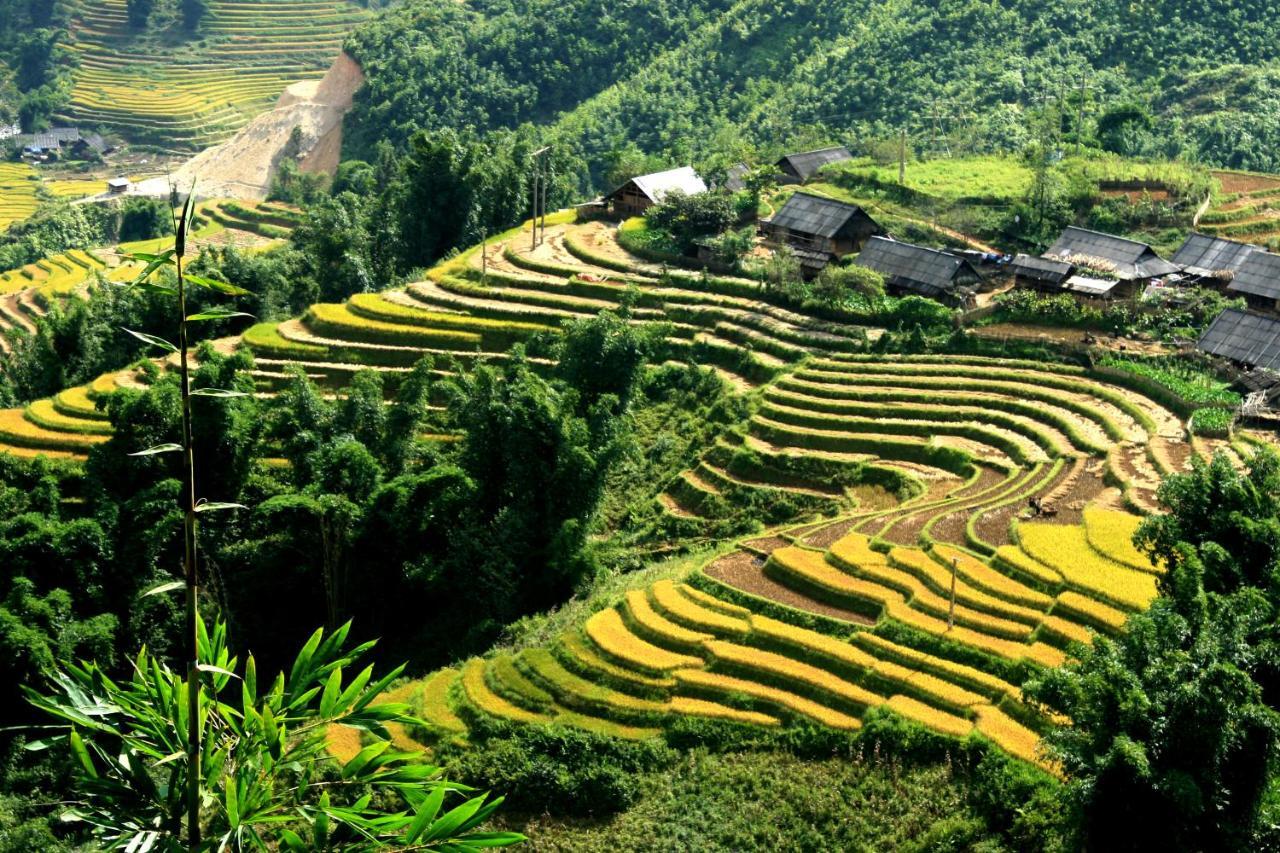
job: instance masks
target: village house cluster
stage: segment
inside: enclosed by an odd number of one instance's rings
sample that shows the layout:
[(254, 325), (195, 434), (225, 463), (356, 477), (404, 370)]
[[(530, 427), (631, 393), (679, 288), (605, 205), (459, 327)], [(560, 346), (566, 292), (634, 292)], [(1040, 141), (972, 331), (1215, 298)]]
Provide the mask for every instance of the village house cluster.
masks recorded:
[[(1042, 255), (1005, 255), (976, 251), (940, 250), (897, 240), (860, 206), (798, 190), (775, 212), (758, 220), (758, 234), (766, 248), (788, 247), (806, 277), (815, 276), (828, 265), (851, 255), (854, 263), (881, 273), (889, 293), (922, 295), (962, 309), (974, 307), (977, 294), (1011, 278), (1013, 286), (1050, 294), (1067, 294), (1090, 305), (1114, 301), (1158, 300), (1158, 304), (1177, 304), (1190, 287), (1210, 287), (1245, 299), (1248, 310), (1228, 309), (1219, 316), (1196, 344), (1201, 351), (1226, 359), (1245, 371), (1279, 372), (1273, 385), (1280, 387), (1280, 256), (1259, 246), (1194, 232), (1169, 260), (1144, 243), (1071, 225)], [(689, 195), (710, 191), (706, 183), (690, 166), (633, 178), (607, 194), (580, 207), (585, 213), (620, 218), (642, 215), (674, 190)], [(847, 149), (838, 146), (785, 155), (775, 162), (775, 180), (781, 184), (804, 184), (826, 166), (853, 158)], [(727, 179), (712, 190), (740, 191), (748, 168), (740, 163), (728, 171)]]

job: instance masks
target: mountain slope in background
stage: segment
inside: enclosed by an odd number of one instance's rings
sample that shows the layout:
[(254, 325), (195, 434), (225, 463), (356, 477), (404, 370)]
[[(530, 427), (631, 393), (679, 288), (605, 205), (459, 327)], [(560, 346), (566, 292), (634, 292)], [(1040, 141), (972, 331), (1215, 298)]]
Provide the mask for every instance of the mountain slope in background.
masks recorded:
[(1200, 2), (1093, 0), (1049, 4), (1020, 0), (802, 0), (784, 5), (758, 0), (729, 4), (715, 0), (622, 5), (596, 0), (500, 0), (459, 6), (451, 0), (412, 0), (358, 29), (347, 43), (369, 78), (348, 121), (348, 154), (367, 157), (379, 137), (401, 143), (414, 129), (471, 126), (482, 132), (531, 122), (548, 126), (547, 135), (589, 161), (595, 183), (621, 151), (633, 150), (674, 160), (732, 154), (745, 147), (764, 151), (834, 138), (860, 143), (893, 139), (906, 130), (914, 147), (972, 151), (1020, 150), (1031, 138), (1033, 120), (1051, 110), (1064, 140), (1073, 141), (1083, 117), (1083, 143), (1094, 144), (1099, 118), (1128, 124), (1107, 143), (1125, 154), (1188, 158), (1242, 169), (1280, 169), (1280, 99), (1273, 84), (1280, 45), (1274, 38), (1280, 12), (1262, 0)]

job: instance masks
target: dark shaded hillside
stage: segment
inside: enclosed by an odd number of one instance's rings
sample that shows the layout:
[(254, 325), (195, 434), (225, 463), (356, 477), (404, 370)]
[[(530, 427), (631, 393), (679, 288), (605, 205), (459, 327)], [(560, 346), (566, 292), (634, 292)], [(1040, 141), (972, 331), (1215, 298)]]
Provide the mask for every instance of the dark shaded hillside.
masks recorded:
[(445, 127), (488, 129), (513, 127), (523, 122), (543, 122), (640, 69), (663, 50), (680, 43), (702, 20), (719, 18), (731, 5), (727, 0), (654, 0), (641, 3), (603, 3), (592, 0), (549, 1), (482, 0), (464, 6), (452, 0), (427, 0), (403, 5), (353, 34), (347, 48), (362, 63), (368, 79), (348, 126), (348, 147), (358, 153), (366, 152), (380, 138), (402, 141), (414, 129)]
[[(353, 36), (349, 47), (366, 68), (370, 82), (349, 122), (351, 154), (364, 157), (377, 137), (402, 142), (412, 129), (451, 126), (486, 130), (554, 120), (551, 137), (584, 153), (598, 179), (607, 159), (631, 147), (672, 159), (736, 153), (743, 145), (765, 149), (834, 137), (863, 146), (909, 132), (913, 147), (971, 151), (1020, 150), (1028, 140), (1033, 119), (1048, 110), (1060, 123), (1063, 140), (1074, 142), (1083, 105), (1085, 144), (1096, 144), (1099, 118), (1133, 125), (1103, 141), (1126, 154), (1183, 156), (1250, 169), (1280, 168), (1280, 106), (1265, 66), (1280, 57), (1280, 43), (1273, 38), (1280, 14), (1262, 0), (1043, 3), (1018, 0), (771, 2), (675, 2), (626, 6), (589, 0), (480, 3), (467, 10), (448, 0), (417, 0), (385, 15)], [(1245, 85), (1234, 64), (1254, 66)], [(1196, 98), (1194, 108), (1180, 105), (1183, 92)]]

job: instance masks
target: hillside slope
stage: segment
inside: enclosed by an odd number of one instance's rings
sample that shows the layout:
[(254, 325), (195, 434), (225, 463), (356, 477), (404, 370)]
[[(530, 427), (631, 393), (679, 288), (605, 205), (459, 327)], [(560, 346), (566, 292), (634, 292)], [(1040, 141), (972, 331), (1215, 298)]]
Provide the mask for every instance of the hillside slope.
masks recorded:
[[(610, 7), (593, 1), (478, 4), (465, 14), (445, 0), (413, 0), (355, 32), (348, 45), (370, 76), (351, 119), (353, 153), (364, 153), (380, 133), (400, 139), (415, 127), (511, 127), (523, 121), (546, 122), (559, 110), (552, 137), (592, 160), (597, 176), (610, 158), (631, 147), (670, 158), (698, 157), (753, 146), (764, 150), (834, 137), (862, 144), (907, 130), (914, 147), (1015, 151), (1029, 139), (1029, 115), (1048, 103), (1062, 107), (1061, 131), (1072, 140), (1079, 114), (1085, 115), (1085, 142), (1093, 142), (1095, 120), (1108, 108), (1135, 101), (1151, 111), (1154, 127), (1123, 143), (1167, 155), (1182, 154), (1235, 167), (1261, 169), (1276, 166), (1276, 104), (1268, 70), (1280, 55), (1280, 46), (1268, 35), (1280, 21), (1274, 6), (1251, 0), (1219, 0), (1192, 8), (1164, 0), (1140, 3), (1100, 0), (1064, 7), (1017, 0), (1005, 3), (856, 0), (778, 4), (744, 0), (727, 7), (691, 4), (643, 45), (596, 29), (598, 19), (613, 20)], [(1194, 110), (1164, 95), (1178, 89), (1202, 91)], [(1254, 67), (1245, 84), (1225, 69), (1234, 63)], [(1248, 88), (1250, 97), (1214, 98), (1213, 92)], [(620, 59), (598, 40), (617, 37)]]

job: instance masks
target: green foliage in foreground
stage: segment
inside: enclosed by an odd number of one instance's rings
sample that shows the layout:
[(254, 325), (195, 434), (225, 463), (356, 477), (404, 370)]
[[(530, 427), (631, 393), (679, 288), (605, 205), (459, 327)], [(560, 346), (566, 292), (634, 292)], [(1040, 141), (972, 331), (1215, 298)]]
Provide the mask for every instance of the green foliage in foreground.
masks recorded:
[(1247, 473), (1237, 472), (1223, 455), (1208, 464), (1196, 458), (1190, 473), (1171, 476), (1158, 493), (1169, 513), (1146, 520), (1134, 542), (1168, 570), (1159, 583), (1161, 594), (1148, 612), (1130, 616), (1123, 636), (1097, 639), (1079, 659), (1025, 686), (1028, 695), (1072, 720), (1047, 735), (1046, 742), (1071, 779), (1067, 791), (1077, 841), (1083, 848), (1117, 850), (1270, 850), (1278, 842), (1275, 815), (1263, 811), (1280, 755), (1280, 663), (1276, 629), (1280, 598), (1275, 578), (1280, 550), (1280, 458), (1265, 450), (1254, 457)]
[[(356, 670), (374, 643), (347, 646), (348, 624), (329, 634), (317, 629), (288, 670), (260, 684), (254, 657), (249, 655), (242, 670), (228, 648), (225, 625), (219, 623), (210, 635), (200, 622), (198, 635), (199, 701), (202, 850), (373, 850), (409, 846), (425, 850), (471, 850), (507, 846), (522, 840), (518, 834), (475, 831), (502, 802), (481, 794), (446, 810), (445, 798), (468, 789), (440, 779), (440, 769), (391, 749), (387, 724), (407, 722), (407, 705), (374, 701), (403, 668), (374, 679), (372, 664)], [(86, 823), (108, 849), (172, 851), (188, 850), (183, 822), (190, 765), (185, 750), (188, 729), (187, 680), (144, 650), (135, 659), (131, 679), (115, 681), (97, 662), (72, 665), (53, 675), (54, 695), (27, 691), (32, 704), (58, 721), (65, 734), (30, 744), (28, 749), (68, 748), (77, 763), (75, 801), (63, 819)], [(370, 733), (374, 741), (334, 771), (325, 760), (325, 731), (333, 723)], [(386, 807), (386, 794), (404, 803), (396, 811)]]
[(500, 786), (512, 792), (500, 822), (528, 834), (534, 850), (583, 851), (611, 848), (632, 851), (691, 849), (714, 851), (764, 850), (966, 850), (977, 844), (990, 851), (1061, 850), (1062, 814), (1055, 798), (1058, 785), (1042, 773), (996, 751), (971, 748), (930, 735), (892, 715), (872, 715), (870, 730), (855, 736), (800, 724), (776, 733), (749, 727), (689, 720), (668, 735), (669, 742), (623, 743), (580, 731), (539, 727), (495, 731), (473, 749), (445, 761), (449, 773), (485, 786)]

